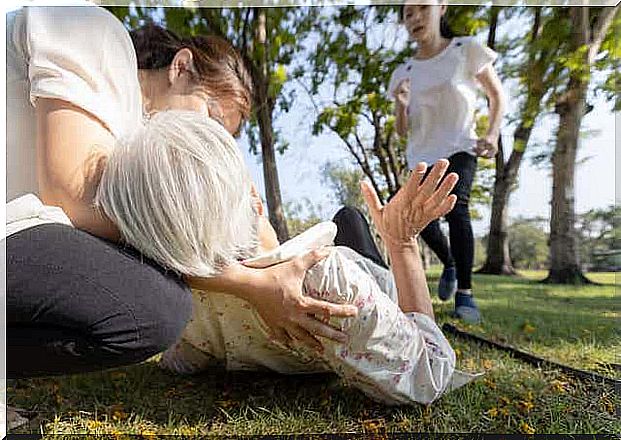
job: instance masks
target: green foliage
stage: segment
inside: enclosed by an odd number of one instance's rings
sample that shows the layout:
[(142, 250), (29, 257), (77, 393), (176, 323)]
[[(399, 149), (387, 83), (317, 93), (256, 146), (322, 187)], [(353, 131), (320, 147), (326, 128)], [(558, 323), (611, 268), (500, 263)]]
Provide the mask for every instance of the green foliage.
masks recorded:
[(479, 33), (489, 26), (489, 9), (483, 7), (471, 5), (461, 5), (456, 7), (454, 6), (447, 9), (446, 18), (452, 30), (458, 35), (467, 35), (471, 36)]
[(509, 247), (512, 262), (515, 268), (521, 269), (540, 270), (546, 267), (548, 255), (548, 236), (544, 231), (541, 224), (541, 219), (525, 219), (521, 218), (514, 221), (509, 228)]
[(304, 198), (296, 202), (291, 202), (284, 204), (284, 208), (288, 231), (291, 237), (294, 237), (308, 229), (312, 226), (322, 221), (325, 217), (322, 212), (322, 207), (319, 205), (315, 205), (309, 198)]
[(273, 99), (277, 97), (280, 93), (284, 85), (287, 80), (287, 74), (286, 67), (282, 65), (278, 64), (271, 74), (268, 91), (268, 96)]
[(360, 181), (364, 179), (364, 174), (360, 169), (347, 167), (331, 162), (327, 162), (322, 171), (323, 182), (327, 184), (330, 189), (330, 194), (332, 198), (338, 205), (355, 207), (363, 211), (367, 209), (360, 188)]
[(592, 265), (596, 263), (595, 253), (601, 252), (617, 250), (621, 249), (621, 207), (612, 205), (602, 209), (593, 209), (577, 216), (576, 229), (578, 236), (578, 241), (581, 263), (588, 265)]
[(621, 79), (621, 41), (619, 37), (621, 34), (621, 15), (618, 11), (613, 20), (611, 27), (602, 43), (599, 56), (595, 59), (595, 70), (607, 72), (607, 76), (602, 83), (596, 84), (595, 91), (596, 94), (601, 94), (609, 101), (614, 102), (613, 111), (621, 111), (621, 98), (618, 92), (618, 86)]

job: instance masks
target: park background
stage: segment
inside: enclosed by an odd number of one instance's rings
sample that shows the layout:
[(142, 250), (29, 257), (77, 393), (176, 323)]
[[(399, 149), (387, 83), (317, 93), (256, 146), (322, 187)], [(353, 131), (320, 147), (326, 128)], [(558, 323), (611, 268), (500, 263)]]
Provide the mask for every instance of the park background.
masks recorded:
[[(271, 221), (282, 241), (318, 221), (327, 220), (345, 203), (364, 208), (356, 184), (360, 178), (371, 178), (386, 199), (399, 188), (398, 176), (403, 172), (403, 149), (393, 132), (392, 108), (385, 95), (389, 74), (412, 51), (404, 28), (399, 24), (395, 7), (298, 8), (297, 14), (273, 8), (266, 15), (265, 51), (256, 43), (258, 18), (235, 10), (202, 9), (198, 14), (189, 9), (110, 8), (131, 28), (149, 18), (185, 35), (209, 31), (229, 38), (254, 66), (253, 80), (259, 85), (253, 120), (239, 141), (254, 179), (267, 202)], [(618, 67), (613, 24), (609, 25), (593, 55), (585, 112), (574, 147), (567, 154), (575, 169), (574, 182), (558, 182), (568, 190), (556, 199), (563, 217), (557, 220), (555, 239), (562, 249), (549, 242), (553, 179), (552, 157), (558, 140), (559, 114), (554, 110), (569, 80), (569, 71), (578, 71), (585, 65), (571, 53), (570, 34), (564, 23), (572, 19), (567, 15), (553, 13), (563, 8), (546, 8), (456, 6), (447, 13), (458, 34), (471, 35), (500, 52), (496, 64), (506, 92), (508, 106), (501, 133), (506, 174), (511, 163), (518, 162), (516, 179), (505, 178), (506, 219), (500, 231), (492, 232), (497, 253), (503, 246), (498, 237), (507, 232), (512, 262), (518, 268), (525, 268), (562, 270), (573, 262), (582, 270), (620, 267), (614, 243), (615, 163), (614, 86)], [(472, 201), (473, 224), (478, 243), (476, 263), (484, 265), (488, 251), (486, 244), (491, 225), (495, 170), (493, 160), (479, 159), (479, 170)], [(480, 98), (480, 130), (485, 128), (485, 101)], [(537, 9), (539, 13), (538, 36), (532, 41)], [(423, 254), (430, 263), (438, 262), (428, 250)], [(522, 150), (519, 160), (510, 159), (513, 150)], [(512, 270), (505, 254), (503, 274)], [(564, 159), (559, 159), (556, 169), (568, 168)], [(576, 250), (562, 246), (576, 240)], [(490, 41), (490, 27), (494, 27), (494, 38)], [(599, 14), (592, 11), (591, 21)], [(547, 45), (558, 45), (550, 51)]]
[[(450, 305), (434, 300), (438, 321), (460, 325), (460, 329), (567, 365), (619, 379), (619, 303), (615, 296), (617, 271), (618, 217), (615, 207), (615, 111), (619, 105), (617, 94), (619, 13), (611, 18), (591, 58), (588, 49), (596, 32), (579, 35), (580, 24), (594, 31), (607, 13), (605, 8), (586, 8), (586, 16), (573, 8), (493, 7), (488, 6), (449, 7), (449, 22), (456, 31), (492, 45), (501, 54), (496, 64), (509, 100), (502, 131), (503, 161), (481, 159), (473, 207), (478, 266), (485, 264), (494, 190), (495, 168), (507, 165), (513, 152), (520, 152), (521, 163), (507, 203), (506, 222), (498, 223), (508, 239), (495, 263), (498, 275), (475, 275), (474, 288), (486, 321), (477, 326), (458, 324), (449, 318)], [(185, 35), (208, 32), (226, 35), (253, 63), (261, 92), (253, 119), (239, 141), (280, 237), (291, 236), (317, 221), (329, 219), (344, 202), (361, 206), (356, 184), (361, 177), (372, 178), (385, 199), (398, 188), (403, 144), (392, 133), (391, 104), (384, 96), (390, 72), (408, 55), (407, 36), (397, 21), (396, 6), (359, 6), (243, 9), (109, 7), (130, 28), (149, 18)], [(390, 431), (566, 433), (619, 433), (619, 396), (606, 384), (575, 380), (560, 371), (531, 367), (505, 354), (458, 339), (453, 340), (461, 369), (487, 372), (484, 380), (448, 396), (432, 407), (385, 408), (335, 380), (318, 377), (289, 378), (267, 374), (210, 372), (195, 378), (172, 377), (157, 370), (153, 362), (117, 371), (59, 379), (20, 381), (9, 390), (9, 401), (37, 415), (26, 431), (57, 433), (206, 433), (377, 432)], [(571, 158), (569, 167), (556, 165), (557, 174), (575, 170), (575, 182), (559, 202), (555, 257), (550, 250), (553, 154), (558, 149)], [(559, 142), (559, 117), (573, 118), (579, 129), (569, 141)], [(577, 286), (540, 283), (547, 278), (552, 259), (556, 265), (563, 282)], [(432, 291), (440, 271), (429, 252), (425, 253)], [(568, 89), (585, 91), (584, 99), (567, 103)], [(266, 161), (280, 178), (264, 178)], [(369, 165), (365, 177), (352, 152)], [(480, 130), (486, 125), (485, 116), (479, 117)], [(480, 98), (481, 115), (485, 115), (485, 102)], [(528, 142), (524, 142), (524, 129), (529, 129)], [(269, 199), (281, 191), (282, 200)]]

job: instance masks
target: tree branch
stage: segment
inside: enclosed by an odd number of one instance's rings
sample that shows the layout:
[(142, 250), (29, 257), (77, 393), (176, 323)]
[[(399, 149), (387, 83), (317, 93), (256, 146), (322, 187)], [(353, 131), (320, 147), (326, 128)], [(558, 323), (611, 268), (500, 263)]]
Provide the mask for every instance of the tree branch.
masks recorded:
[(242, 35), (241, 47), (239, 49), (243, 52), (247, 52), (247, 36), (248, 28), (250, 20), (249, 21), (251, 10), (251, 8), (247, 8), (246, 11), (244, 19), (241, 33)]
[(594, 60), (604, 39), (608, 29), (612, 23), (614, 17), (619, 11), (618, 7), (603, 7), (593, 28), (592, 34), (592, 38), (589, 44), (588, 61), (590, 65)]

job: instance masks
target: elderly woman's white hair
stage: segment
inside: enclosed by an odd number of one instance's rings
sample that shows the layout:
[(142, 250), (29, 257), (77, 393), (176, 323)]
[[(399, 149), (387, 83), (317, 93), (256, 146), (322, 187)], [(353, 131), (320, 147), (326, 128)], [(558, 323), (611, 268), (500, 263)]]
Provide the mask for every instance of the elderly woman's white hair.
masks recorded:
[(224, 128), (214, 121), (199, 113), (184, 111), (165, 111), (156, 114), (133, 134), (131, 138), (119, 143), (109, 158), (98, 189), (96, 203), (117, 226), (124, 240), (150, 258), (183, 274), (197, 276), (213, 276), (224, 266), (236, 259), (246, 257), (255, 246), (255, 218), (252, 205), (250, 176), (234, 139)]

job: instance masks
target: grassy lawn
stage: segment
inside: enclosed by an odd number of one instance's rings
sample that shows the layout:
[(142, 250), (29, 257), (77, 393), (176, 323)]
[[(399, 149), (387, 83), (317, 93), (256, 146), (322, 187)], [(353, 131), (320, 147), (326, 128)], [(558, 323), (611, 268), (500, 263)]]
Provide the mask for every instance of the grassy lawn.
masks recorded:
[[(388, 407), (374, 403), (359, 392), (340, 383), (337, 377), (324, 374), (291, 377), (261, 373), (229, 373), (218, 370), (191, 377), (174, 376), (159, 370), (153, 362), (107, 372), (52, 379), (20, 380), (7, 390), (9, 404), (35, 412), (39, 415), (29, 426), (15, 432), (51, 433), (239, 434), (399, 432), (592, 433), (621, 433), (621, 396), (611, 387), (569, 379), (558, 371), (537, 369), (500, 352), (455, 338), (454, 344), (460, 368), (469, 371), (486, 371), (482, 379), (446, 396), (431, 406)], [(620, 364), (621, 332), (619, 328), (621, 303), (614, 293), (619, 281), (613, 273), (588, 275), (602, 285), (576, 288), (538, 284), (546, 273), (525, 272), (521, 278), (474, 275), (474, 291), (485, 319), (483, 325), (467, 326), (450, 319), (451, 303), (443, 304), (434, 296), (438, 323), (451, 322), (460, 328), (558, 362), (619, 379), (620, 373), (602, 368), (600, 363)], [(430, 271), (432, 289), (436, 285), (439, 271)]]

